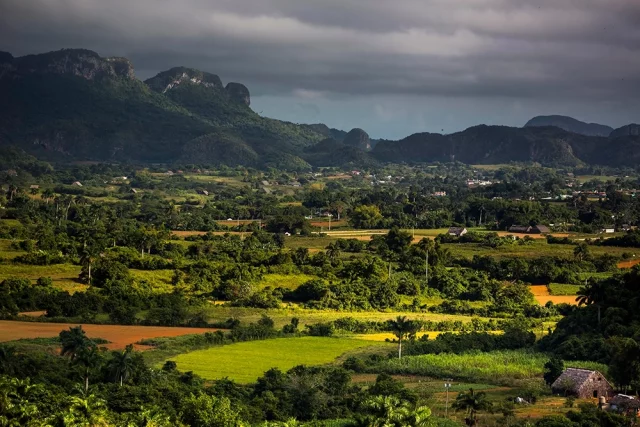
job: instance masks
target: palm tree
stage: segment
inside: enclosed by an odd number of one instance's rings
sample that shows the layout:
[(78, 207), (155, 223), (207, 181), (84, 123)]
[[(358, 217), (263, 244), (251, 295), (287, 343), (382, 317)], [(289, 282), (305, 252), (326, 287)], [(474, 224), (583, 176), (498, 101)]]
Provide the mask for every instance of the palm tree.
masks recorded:
[(472, 427), (478, 425), (477, 411), (490, 410), (492, 406), (491, 402), (488, 401), (484, 392), (480, 392), (476, 393), (471, 387), (467, 393), (462, 392), (457, 396), (455, 401), (452, 406), (456, 411), (466, 411), (467, 415), (465, 419), (466, 425)]
[(327, 255), (332, 262), (336, 261), (339, 257), (341, 252), (337, 245), (333, 244), (330, 244), (327, 249)]
[(589, 246), (586, 243), (582, 242), (575, 247), (573, 253), (576, 260), (581, 261), (585, 260), (585, 259), (589, 258), (590, 254)]
[(390, 325), (392, 333), (397, 337), (398, 341), (398, 358), (400, 359), (402, 356), (402, 341), (409, 336), (414, 335), (419, 329), (419, 324), (416, 322), (407, 319), (406, 316), (398, 316), (396, 320), (392, 320)]
[(133, 345), (127, 345), (124, 351), (120, 352), (114, 351), (108, 365), (115, 381), (119, 381), (120, 386), (122, 386), (124, 381), (128, 379), (133, 369)]
[(607, 294), (606, 290), (604, 286), (601, 282), (594, 282), (581, 287), (577, 293), (577, 297), (576, 300), (579, 305), (594, 305), (597, 307), (598, 325), (601, 321), (601, 306), (605, 299)]
[(394, 396), (376, 396), (365, 402), (365, 406), (370, 410), (372, 417), (368, 418), (367, 426), (372, 427), (386, 427), (401, 426), (406, 425), (402, 422), (409, 414), (409, 409), (406, 403)]
[(61, 353), (62, 356), (68, 356), (71, 362), (76, 365), (81, 366), (84, 370), (84, 390), (87, 394), (89, 386), (89, 374), (90, 370), (97, 362), (99, 357), (96, 345), (86, 335), (81, 326), (72, 327), (67, 331), (62, 331), (59, 335), (62, 346)]
[(414, 411), (410, 412), (405, 421), (405, 425), (413, 427), (429, 427), (434, 425), (433, 419), (431, 417), (432, 412), (430, 408), (426, 406), (420, 406), (416, 407)]
[(48, 188), (42, 192), (41, 198), (45, 200), (47, 204), (48, 204), (50, 200), (54, 198), (55, 194), (52, 189)]
[(97, 398), (94, 394), (81, 397), (73, 396), (69, 397), (68, 402), (69, 408), (63, 416), (63, 425), (76, 426), (105, 426), (112, 425), (107, 421), (108, 413), (106, 404), (104, 400)]
[(0, 373), (7, 375), (12, 375), (14, 372), (15, 364), (18, 360), (16, 355), (15, 348), (10, 346), (4, 345), (0, 345)]

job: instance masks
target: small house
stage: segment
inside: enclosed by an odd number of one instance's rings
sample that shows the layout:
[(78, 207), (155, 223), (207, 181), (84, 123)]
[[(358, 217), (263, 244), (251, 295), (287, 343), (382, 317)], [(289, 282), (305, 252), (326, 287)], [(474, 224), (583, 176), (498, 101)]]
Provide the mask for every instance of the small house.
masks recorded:
[(199, 194), (206, 196), (209, 196), (209, 192), (206, 190), (201, 190), (200, 189)]
[(615, 233), (615, 227), (613, 226), (604, 226), (600, 231), (600, 233), (607, 234), (611, 233)]
[(82, 187), (82, 183), (78, 181), (76, 181), (72, 183), (73, 186), (77, 186)]
[(607, 398), (613, 395), (613, 387), (600, 372), (591, 370), (572, 368), (567, 368), (554, 382), (551, 387), (553, 392), (565, 395), (572, 395), (582, 399), (603, 397)]
[(466, 234), (468, 231), (466, 228), (462, 227), (450, 227), (447, 233), (447, 234), (451, 236), (460, 237)]
[(30, 189), (35, 190), (39, 189), (39, 185), (37, 185), (33, 184), (35, 185), (30, 185)]
[(529, 232), (531, 233), (538, 234), (542, 234), (549, 233), (552, 231), (546, 225), (538, 224), (531, 227), (530, 228)]
[(612, 398), (609, 402), (609, 410), (616, 412), (623, 413), (629, 416), (640, 415), (640, 400), (632, 396), (622, 394), (618, 394)]
[(509, 227), (508, 231), (511, 233), (526, 233), (530, 232), (530, 226), (514, 225), (513, 225)]

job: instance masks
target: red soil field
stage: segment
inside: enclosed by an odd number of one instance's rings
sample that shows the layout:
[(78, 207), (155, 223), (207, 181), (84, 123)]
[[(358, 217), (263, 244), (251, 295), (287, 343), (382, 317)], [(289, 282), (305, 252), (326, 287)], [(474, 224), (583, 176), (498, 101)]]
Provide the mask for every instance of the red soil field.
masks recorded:
[[(205, 328), (139, 326), (115, 325), (103, 325), (83, 324), (82, 326), (89, 338), (102, 338), (111, 342), (102, 346), (111, 349), (123, 349), (129, 344), (133, 344), (143, 339), (162, 337), (173, 337), (192, 334), (201, 334), (214, 331), (217, 329)], [(56, 337), (62, 331), (78, 325), (76, 324), (5, 321), (0, 321), (0, 342), (29, 338), (45, 338)], [(149, 349), (149, 346), (134, 345), (139, 350)]]
[(552, 301), (554, 304), (565, 303), (573, 305), (577, 305), (576, 296), (571, 295), (567, 296), (554, 296), (550, 294), (546, 285), (531, 285), (530, 289), (536, 300), (539, 304), (544, 305), (549, 301)]
[(636, 259), (632, 260), (622, 261), (618, 263), (618, 268), (622, 269), (627, 268), (631, 268), (638, 264), (640, 264), (640, 259)]

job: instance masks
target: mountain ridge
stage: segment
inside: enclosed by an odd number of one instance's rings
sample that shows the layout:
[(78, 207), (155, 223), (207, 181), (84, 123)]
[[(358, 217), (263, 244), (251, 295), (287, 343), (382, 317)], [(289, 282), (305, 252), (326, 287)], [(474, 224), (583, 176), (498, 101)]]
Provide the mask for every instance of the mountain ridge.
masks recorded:
[[(0, 52), (0, 146), (15, 146), (41, 158), (59, 161), (84, 160), (154, 163), (186, 162), (216, 165), (241, 165), (261, 168), (274, 167), (301, 171), (316, 166), (369, 165), (392, 162), (408, 162), (459, 161), (472, 164), (481, 163), (536, 162), (546, 165), (574, 166), (588, 164), (619, 166), (635, 166), (640, 160), (640, 126), (632, 124), (610, 131), (611, 137), (585, 135), (553, 126), (538, 126), (542, 121), (520, 127), (478, 125), (453, 134), (417, 133), (397, 141), (371, 140), (364, 130), (355, 128), (348, 132), (330, 128), (323, 124), (298, 124), (262, 117), (250, 108), (251, 96), (248, 88), (241, 83), (229, 82), (224, 86), (217, 74), (186, 67), (173, 67), (143, 81), (136, 78), (133, 66), (127, 58), (104, 58), (87, 49), (64, 49), (60, 51), (14, 58), (10, 53)], [(586, 124), (570, 118), (569, 123)]]
[(588, 136), (609, 136), (613, 129), (609, 126), (603, 125), (596, 123), (587, 123), (568, 116), (556, 115), (549, 115), (545, 116), (537, 116), (529, 120), (523, 127), (539, 127), (554, 126), (567, 131)]

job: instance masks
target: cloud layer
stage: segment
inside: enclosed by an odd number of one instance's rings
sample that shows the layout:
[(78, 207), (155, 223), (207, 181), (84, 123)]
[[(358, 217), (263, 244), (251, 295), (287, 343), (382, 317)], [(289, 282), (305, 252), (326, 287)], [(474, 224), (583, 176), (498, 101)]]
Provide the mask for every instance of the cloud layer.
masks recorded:
[[(640, 95), (640, 1), (634, 0), (368, 0), (138, 0), (3, 0), (0, 4), (0, 48), (18, 55), (71, 47), (85, 47), (106, 55), (120, 55), (132, 58), (138, 75), (144, 78), (175, 65), (191, 66), (219, 74), (224, 79), (246, 82), (256, 96), (272, 101), (290, 99), (293, 106), (290, 119), (308, 120), (309, 104), (316, 105), (319, 120), (323, 119), (322, 105), (346, 106), (344, 98), (356, 97), (375, 123), (377, 112), (388, 118), (400, 103), (430, 110), (435, 100), (454, 109), (440, 112), (443, 120), (464, 102), (471, 106), (485, 103), (499, 109), (524, 104), (554, 111), (539, 111), (549, 114), (570, 108), (589, 116), (599, 113), (615, 125), (640, 112), (637, 100)], [(461, 126), (474, 121), (466, 112), (459, 120)], [(288, 113), (281, 109), (270, 110), (270, 114)], [(426, 123), (416, 118), (415, 127)], [(296, 116), (295, 110), (307, 112)]]

